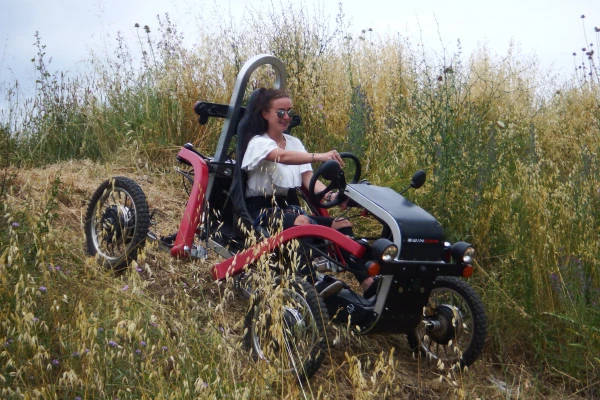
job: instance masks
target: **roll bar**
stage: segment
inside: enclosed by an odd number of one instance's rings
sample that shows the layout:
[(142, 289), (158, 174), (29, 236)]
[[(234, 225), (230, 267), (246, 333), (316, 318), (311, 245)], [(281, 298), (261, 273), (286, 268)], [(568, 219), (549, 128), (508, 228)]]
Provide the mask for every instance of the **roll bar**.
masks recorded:
[(285, 68), (282, 62), (277, 58), (271, 55), (265, 54), (261, 54), (252, 58), (245, 63), (238, 74), (228, 108), (227, 114), (216, 149), (214, 160), (218, 162), (222, 162), (226, 161), (227, 153), (232, 137), (236, 135), (237, 126), (240, 116), (240, 110), (250, 76), (256, 69), (264, 65), (271, 65), (275, 72), (275, 80), (274, 89), (284, 89), (286, 84), (287, 77)]

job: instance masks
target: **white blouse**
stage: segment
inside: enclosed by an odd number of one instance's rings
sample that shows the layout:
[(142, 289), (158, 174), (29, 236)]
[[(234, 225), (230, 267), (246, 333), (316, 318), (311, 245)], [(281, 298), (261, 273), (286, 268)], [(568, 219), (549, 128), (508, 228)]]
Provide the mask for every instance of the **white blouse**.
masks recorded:
[[(242, 163), (242, 168), (246, 170), (248, 174), (248, 179), (245, 197), (260, 196), (286, 195), (289, 188), (300, 187), (302, 184), (302, 173), (313, 170), (310, 163), (298, 165), (288, 165), (267, 160), (266, 157), (271, 151), (278, 148), (277, 143), (266, 134), (253, 137), (250, 141), (246, 150)], [(286, 144), (285, 150), (289, 150), (307, 152), (301, 141), (295, 137), (284, 133)]]

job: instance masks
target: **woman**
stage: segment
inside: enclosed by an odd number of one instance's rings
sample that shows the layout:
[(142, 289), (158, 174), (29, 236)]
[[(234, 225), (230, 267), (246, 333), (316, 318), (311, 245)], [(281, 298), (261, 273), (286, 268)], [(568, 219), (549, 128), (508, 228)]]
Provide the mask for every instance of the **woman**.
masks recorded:
[[(246, 201), (249, 211), (257, 224), (268, 225), (279, 222), (285, 230), (295, 225), (316, 224), (328, 226), (348, 235), (352, 235), (351, 223), (347, 220), (318, 216), (308, 216), (297, 211), (299, 203), (296, 193), (296, 188), (302, 186), (307, 188), (313, 175), (311, 163), (316, 161), (321, 162), (334, 160), (344, 166), (343, 160), (335, 149), (324, 153), (308, 153), (300, 140), (286, 133), (293, 116), (291, 99), (285, 91), (264, 88), (259, 91), (245, 138), (247, 143), (243, 157), (242, 168), (247, 171)], [(372, 278), (367, 275), (366, 271), (353, 271), (365, 293), (365, 297), (371, 297), (375, 292)], [(316, 192), (324, 190), (326, 186), (317, 180), (315, 187)], [(337, 193), (332, 193), (328, 200), (336, 199)]]

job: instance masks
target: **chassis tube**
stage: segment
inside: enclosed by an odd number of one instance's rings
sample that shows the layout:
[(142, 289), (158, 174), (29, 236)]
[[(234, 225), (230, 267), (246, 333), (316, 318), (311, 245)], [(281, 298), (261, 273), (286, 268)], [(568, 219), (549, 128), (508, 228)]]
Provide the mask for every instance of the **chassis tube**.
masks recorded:
[(319, 238), (332, 241), (358, 258), (362, 258), (367, 248), (334, 229), (328, 227), (310, 224), (312, 225), (302, 225), (289, 228), (272, 237), (268, 238), (228, 259), (217, 264), (212, 267), (212, 272), (214, 280), (222, 280), (235, 275), (242, 271), (244, 267), (260, 258), (264, 254), (272, 251), (280, 245), (294, 239), (299, 239), (309, 237)]
[(204, 199), (208, 182), (208, 167), (205, 161), (194, 152), (184, 147), (179, 151), (178, 156), (191, 164), (194, 171), (194, 180), (193, 187), (184, 212), (174, 244), (171, 250), (172, 257), (188, 257), (202, 213), (204, 204)]

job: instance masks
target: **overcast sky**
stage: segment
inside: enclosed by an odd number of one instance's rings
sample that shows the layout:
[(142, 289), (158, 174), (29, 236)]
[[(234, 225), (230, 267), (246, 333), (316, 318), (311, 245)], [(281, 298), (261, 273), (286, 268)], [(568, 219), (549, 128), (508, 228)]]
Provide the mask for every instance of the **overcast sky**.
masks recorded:
[[(505, 55), (511, 41), (519, 45), (523, 54), (539, 56), (542, 67), (568, 77), (574, 67), (572, 53), (586, 45), (581, 17), (584, 13), (588, 41), (599, 45), (593, 32), (595, 26), (600, 26), (600, 0), (507, 0), (490, 2), (485, 0), (341, 0), (346, 15), (356, 32), (371, 27), (378, 32), (397, 32), (410, 38), (413, 43), (421, 42), (435, 50), (443, 45), (453, 51), (459, 38), (465, 54), (469, 54), (479, 45), (485, 43), (496, 54)], [(34, 67), (30, 60), (36, 53), (34, 33), (39, 31), (48, 56), (52, 57), (51, 69), (75, 73), (86, 63), (82, 62), (94, 50), (101, 52), (114, 46), (115, 34), (120, 31), (127, 35), (134, 35), (134, 23), (156, 25), (156, 15), (168, 12), (178, 28), (188, 39), (194, 34), (197, 15), (229, 6), (234, 18), (241, 18), (247, 3), (256, 8), (271, 7), (271, 1), (218, 0), (0, 0), (0, 82), (13, 82), (16, 78), (24, 86), (35, 79)], [(338, 0), (325, 0), (325, 9), (333, 18), (337, 10)], [(293, 0), (281, 1), (273, 0), (274, 6), (284, 6)], [(314, 0), (303, 0), (309, 5)]]

